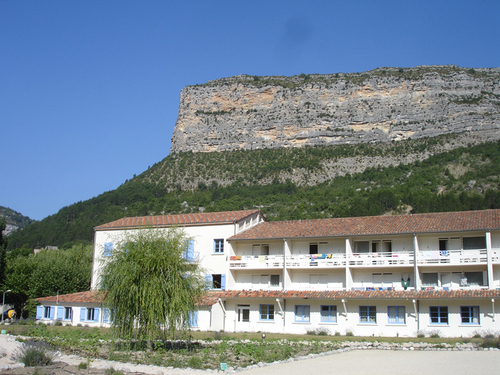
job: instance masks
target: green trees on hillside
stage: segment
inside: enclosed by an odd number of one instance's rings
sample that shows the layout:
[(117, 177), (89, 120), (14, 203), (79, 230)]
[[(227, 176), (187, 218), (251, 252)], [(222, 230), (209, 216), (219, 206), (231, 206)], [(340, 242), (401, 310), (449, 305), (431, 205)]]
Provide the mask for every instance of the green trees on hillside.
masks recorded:
[[(115, 189), (92, 199), (62, 208), (58, 213), (9, 236), (8, 251), (27, 246), (31, 248), (52, 245), (60, 246), (75, 241), (93, 241), (93, 227), (126, 216), (158, 215), (205, 211), (213, 211), (261, 208), (270, 220), (277, 220), (376, 215), (388, 212), (426, 212), (500, 208), (500, 142), (493, 142), (472, 147), (464, 147), (445, 152), (438, 152), (445, 143), (452, 144), (454, 135), (378, 145), (341, 145), (333, 147), (311, 147), (295, 149), (269, 149), (249, 151), (219, 152), (198, 154), (192, 152), (171, 155), (142, 174)], [(328, 163), (344, 157), (354, 157), (359, 160), (373, 156), (394, 156), (412, 154), (432, 150), (435, 156), (407, 165), (368, 168), (362, 173), (340, 176), (318, 183), (312, 178), (299, 185), (283, 178), (289, 172), (300, 169), (311, 175), (326, 173)]]

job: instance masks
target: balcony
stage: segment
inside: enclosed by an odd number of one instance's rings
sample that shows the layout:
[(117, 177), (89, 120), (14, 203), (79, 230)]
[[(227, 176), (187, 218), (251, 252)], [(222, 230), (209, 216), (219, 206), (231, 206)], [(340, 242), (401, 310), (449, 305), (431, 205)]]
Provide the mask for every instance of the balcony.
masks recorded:
[(457, 250), (435, 251), (422, 251), (418, 253), (418, 264), (421, 265), (446, 264), (476, 264), (487, 263), (487, 249), (482, 249), (480, 250)]
[(346, 254), (312, 254), (310, 255), (306, 254), (302, 255), (291, 255), (286, 258), (286, 264), (287, 268), (321, 267), (329, 268), (330, 267), (338, 267), (346, 265)]
[(230, 256), (230, 268), (283, 268), (283, 255), (256, 255), (258, 256), (250, 255), (246, 255), (244, 256)]
[(352, 266), (393, 266), (391, 265), (409, 266), (414, 264), (413, 253), (403, 253), (381, 252), (375, 253), (355, 253), (349, 260), (349, 265)]

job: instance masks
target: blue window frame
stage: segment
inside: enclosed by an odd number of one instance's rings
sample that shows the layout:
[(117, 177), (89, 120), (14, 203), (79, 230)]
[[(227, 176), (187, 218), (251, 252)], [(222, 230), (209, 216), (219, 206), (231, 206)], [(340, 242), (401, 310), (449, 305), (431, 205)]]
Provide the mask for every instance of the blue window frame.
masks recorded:
[(214, 246), (213, 253), (217, 254), (221, 254), (224, 253), (224, 239), (214, 239)]
[(359, 309), (359, 315), (360, 323), (369, 323), (373, 324), (376, 323), (376, 306), (360, 306)]
[(406, 318), (405, 306), (389, 306), (388, 309), (388, 323), (391, 324), (406, 324), (405, 318)]
[(274, 304), (261, 304), (260, 307), (260, 320), (267, 321), (273, 321), (274, 319)]
[(88, 308), (82, 307), (80, 311), (80, 321), (84, 321), (99, 322), (99, 308)]
[(310, 306), (308, 305), (296, 305), (295, 308), (295, 322), (310, 322)]
[(105, 242), (104, 245), (103, 256), (107, 257), (112, 255), (113, 243), (109, 242)]
[(430, 318), (430, 323), (433, 324), (448, 324), (448, 307), (446, 306), (431, 306), (429, 310)]
[(336, 323), (337, 321), (337, 306), (335, 305), (321, 305), (320, 309), (321, 311), (321, 322)]
[(479, 306), (461, 306), (461, 323), (463, 324), (467, 324), (478, 325), (480, 324), (479, 315), (480, 317), (479, 310)]
[(224, 274), (209, 274), (205, 275), (205, 289), (218, 289), (225, 290), (226, 279), (226, 275)]
[(51, 306), (44, 306), (43, 315), (43, 319), (54, 319), (55, 307)]

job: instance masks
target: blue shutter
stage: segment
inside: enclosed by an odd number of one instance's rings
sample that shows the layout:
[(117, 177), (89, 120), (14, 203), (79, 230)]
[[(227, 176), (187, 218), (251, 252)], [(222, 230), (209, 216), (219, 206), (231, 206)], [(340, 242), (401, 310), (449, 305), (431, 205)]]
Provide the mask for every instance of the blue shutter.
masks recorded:
[(109, 321), (109, 310), (108, 308), (104, 308), (103, 311), (103, 323), (108, 323)]
[(224, 274), (222, 274), (221, 277), (221, 289), (224, 290), (225, 290), (226, 279), (226, 275)]
[(189, 313), (189, 326), (192, 327), (197, 327), (198, 325), (198, 311), (193, 311)]
[(104, 249), (103, 256), (110, 256), (112, 255), (113, 243), (109, 242), (105, 243), (104, 244)]
[(100, 310), (99, 308), (95, 308), (94, 313), (94, 320), (92, 321), (96, 322), (99, 322), (99, 310)]
[(57, 306), (57, 320), (61, 320), (63, 319), (64, 307), (59, 306), (58, 308)]
[(49, 319), (53, 320), (54, 319), (55, 311), (57, 307), (55, 306), (51, 306), (49, 312)]
[(188, 242), (187, 256), (187, 260), (192, 261), (194, 260), (194, 240), (192, 239), (191, 238)]
[(211, 289), (212, 287), (212, 276), (211, 274), (207, 274), (206, 276), (205, 274), (205, 289)]
[(80, 316), (80, 321), (83, 321), (81, 322), (85, 321), (86, 309), (85, 307), (81, 307)]
[(217, 252), (216, 251), (216, 246), (217, 242), (214, 238), (213, 245), (213, 253)]
[(42, 319), (43, 315), (43, 313), (44, 307), (42, 306), (37, 306), (36, 311), (36, 319)]

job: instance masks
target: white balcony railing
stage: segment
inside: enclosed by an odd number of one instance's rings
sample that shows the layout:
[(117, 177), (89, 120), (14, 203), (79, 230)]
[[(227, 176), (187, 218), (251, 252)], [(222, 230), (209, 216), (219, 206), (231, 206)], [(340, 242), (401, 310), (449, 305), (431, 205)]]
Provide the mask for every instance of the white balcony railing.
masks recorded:
[(257, 256), (251, 255), (246, 255), (242, 256), (230, 256), (230, 268), (243, 268), (241, 267), (250, 268), (276, 268), (283, 267), (283, 255), (261, 255)]
[(435, 251), (422, 251), (418, 253), (418, 265), (435, 264), (453, 264), (476, 263), (487, 263), (487, 252), (485, 248), (480, 250), (457, 250)]
[(310, 255), (306, 254), (302, 254), (300, 255), (295, 255), (287, 256), (286, 261), (286, 266), (291, 268), (296, 267), (302, 268), (305, 267), (331, 267), (346, 266), (346, 254), (314, 254)]
[(414, 265), (414, 260), (413, 253), (403, 253), (381, 252), (376, 253), (355, 253), (349, 260), (349, 265), (358, 266), (368, 266), (379, 265), (383, 266), (392, 265)]

